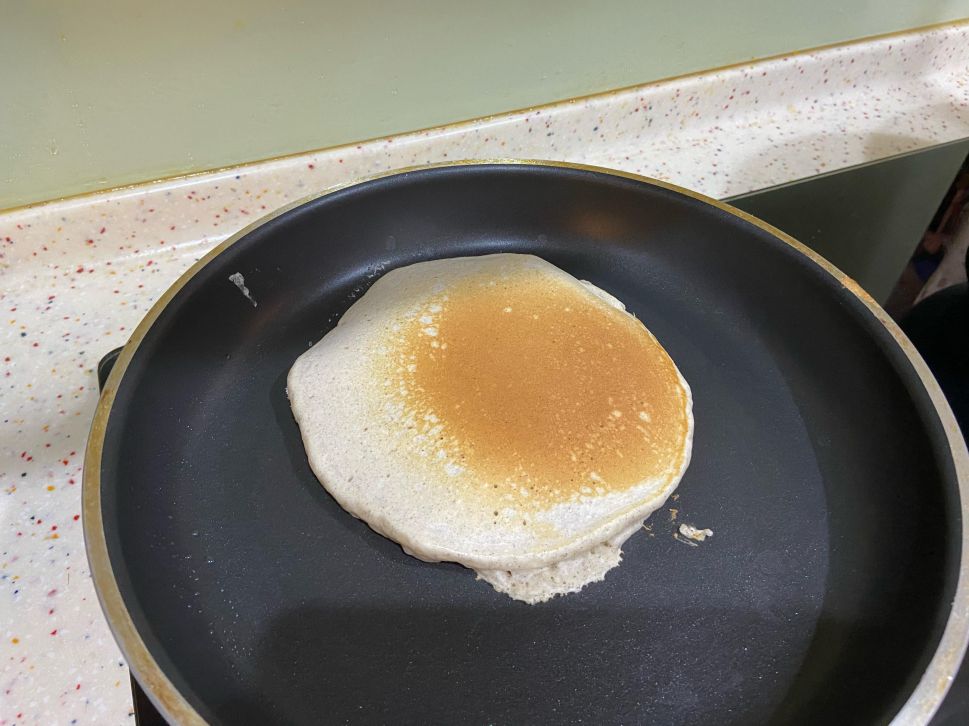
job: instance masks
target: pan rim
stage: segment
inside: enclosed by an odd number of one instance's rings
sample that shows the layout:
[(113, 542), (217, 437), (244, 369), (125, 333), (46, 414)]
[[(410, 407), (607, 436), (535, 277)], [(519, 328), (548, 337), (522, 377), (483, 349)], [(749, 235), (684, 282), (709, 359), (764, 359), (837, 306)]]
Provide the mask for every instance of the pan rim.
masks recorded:
[(224, 240), (190, 267), (159, 298), (136, 327), (117, 360), (99, 398), (85, 452), (82, 485), (82, 519), (86, 551), (93, 583), (106, 621), (131, 670), (156, 708), (170, 723), (193, 724), (207, 723), (163, 672), (140, 635), (126, 607), (110, 562), (101, 509), (101, 474), (104, 439), (110, 414), (124, 373), (151, 327), (175, 296), (199, 272), (225, 250), (256, 229), (299, 206), (351, 187), (392, 176), (438, 168), (498, 165), (548, 167), (579, 170), (628, 179), (676, 192), (748, 222), (799, 252), (832, 277), (879, 321), (908, 359), (930, 399), (943, 426), (956, 473), (962, 517), (959, 574), (954, 598), (938, 647), (913, 692), (892, 720), (893, 725), (927, 723), (940, 705), (960, 665), (969, 640), (969, 451), (951, 408), (929, 368), (904, 333), (873, 298), (853, 280), (826, 259), (782, 231), (722, 201), (670, 183), (634, 173), (590, 165), (552, 160), (499, 158), (463, 160), (405, 167), (343, 182), (280, 207)]

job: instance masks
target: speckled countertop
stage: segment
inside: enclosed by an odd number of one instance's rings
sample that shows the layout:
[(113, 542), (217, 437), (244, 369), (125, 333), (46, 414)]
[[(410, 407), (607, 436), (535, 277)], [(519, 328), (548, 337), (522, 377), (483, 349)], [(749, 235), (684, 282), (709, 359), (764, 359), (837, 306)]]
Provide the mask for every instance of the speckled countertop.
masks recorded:
[(85, 441), (97, 398), (96, 363), (102, 355), (123, 342), (155, 299), (195, 260), (218, 242), (270, 210), (339, 182), (408, 165), (469, 158), (540, 158), (575, 161), (634, 171), (723, 197), (969, 136), (969, 23), (949, 26), (761, 62), (477, 121), (0, 214), (0, 726), (25, 723), (133, 723), (126, 666), (102, 617), (88, 574), (80, 522), (81, 467)]

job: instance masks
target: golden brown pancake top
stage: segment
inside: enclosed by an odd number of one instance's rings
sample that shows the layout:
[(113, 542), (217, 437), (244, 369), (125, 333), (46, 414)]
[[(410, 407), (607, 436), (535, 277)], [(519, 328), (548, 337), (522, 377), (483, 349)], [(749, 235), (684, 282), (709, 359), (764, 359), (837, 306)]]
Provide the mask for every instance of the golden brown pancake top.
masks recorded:
[(689, 425), (685, 393), (671, 358), (638, 320), (563, 279), (528, 268), (502, 277), (482, 274), (468, 277), (431, 299), (399, 328), (392, 344), (390, 377), (384, 382), (418, 430), (432, 439), (429, 464), (457, 463), (463, 473), (452, 477), (456, 486), (483, 488), (495, 502), (535, 508), (625, 490), (647, 479), (670, 477), (680, 469)]

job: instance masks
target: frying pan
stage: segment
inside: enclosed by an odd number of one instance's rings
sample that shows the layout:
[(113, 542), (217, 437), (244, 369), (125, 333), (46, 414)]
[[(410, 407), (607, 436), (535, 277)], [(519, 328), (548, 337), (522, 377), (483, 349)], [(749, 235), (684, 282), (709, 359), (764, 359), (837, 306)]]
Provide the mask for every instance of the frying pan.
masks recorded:
[[(951, 413), (920, 357), (878, 306), (848, 278), (783, 233), (722, 203), (657, 181), (594, 168), (543, 162), (496, 162), (415, 169), (344, 187), (274, 213), (218, 247), (169, 289), (135, 332), (110, 376), (95, 417), (85, 463), (84, 522), (92, 575), (108, 620), (135, 676), (168, 719), (179, 722), (609, 723), (924, 722), (932, 715), (958, 666), (967, 638), (966, 522), (967, 453)], [(293, 360), (324, 335), (382, 271), (422, 260), (499, 251), (532, 252), (617, 296), (658, 336), (693, 388), (696, 426), (693, 461), (677, 493), (625, 547), (623, 565), (578, 593), (531, 607), (500, 594), (458, 565), (420, 563), (340, 509), (311, 474), (286, 397), (284, 379)], [(694, 548), (673, 538), (679, 521), (714, 530), (713, 538)], [(252, 300), (229, 280), (241, 273)]]

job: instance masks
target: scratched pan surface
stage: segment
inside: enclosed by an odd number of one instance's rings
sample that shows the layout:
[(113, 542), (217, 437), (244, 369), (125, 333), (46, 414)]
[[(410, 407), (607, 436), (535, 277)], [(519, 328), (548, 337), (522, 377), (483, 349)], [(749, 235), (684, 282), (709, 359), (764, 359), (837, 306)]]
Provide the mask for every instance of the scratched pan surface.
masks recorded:
[[(140, 681), (172, 718), (237, 724), (278, 722), (525, 723), (871, 722), (889, 720), (911, 695), (940, 642), (956, 589), (961, 544), (959, 495), (952, 453), (930, 397), (896, 340), (850, 290), (767, 228), (700, 199), (654, 183), (579, 168), (494, 163), (429, 169), (379, 179), (319, 197), (254, 227), (180, 285), (116, 366), (89, 451), (85, 517), (95, 580), (112, 625)], [(693, 462), (671, 501), (625, 547), (623, 565), (578, 594), (533, 607), (508, 599), (458, 565), (420, 563), (348, 515), (332, 500), (310, 472), (283, 387), (293, 360), (328, 331), (381, 271), (426, 259), (497, 251), (532, 252), (618, 296), (658, 336), (694, 389), (696, 426)], [(676, 524), (683, 521), (715, 531), (713, 538), (694, 548), (673, 539)], [(258, 306), (253, 306), (227, 278), (239, 272)]]

